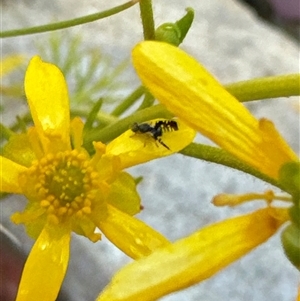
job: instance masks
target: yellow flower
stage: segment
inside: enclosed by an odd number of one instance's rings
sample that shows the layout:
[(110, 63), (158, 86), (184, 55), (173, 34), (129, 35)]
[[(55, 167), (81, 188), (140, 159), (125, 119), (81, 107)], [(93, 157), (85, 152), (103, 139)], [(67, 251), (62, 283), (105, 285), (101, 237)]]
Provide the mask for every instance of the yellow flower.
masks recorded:
[[(133, 50), (133, 64), (144, 85), (169, 110), (187, 124), (212, 140), (227, 151), (268, 176), (277, 179), (282, 165), (291, 161), (297, 161), (297, 157), (276, 130), (272, 122), (265, 119), (257, 121), (246, 108), (231, 95), (196, 61), (181, 50), (165, 43), (148, 41), (138, 44)], [(218, 271), (247, 253), (273, 235), (281, 225), (290, 219), (287, 208), (278, 208), (269, 206), (249, 214), (225, 220), (201, 229), (193, 234), (174, 243), (160, 248), (147, 257), (132, 263), (122, 269), (113, 277), (112, 281), (96, 301), (135, 301), (140, 300), (147, 301), (154, 300), (169, 293), (182, 289), (210, 277)]]
[(137, 193), (134, 179), (127, 173), (122, 171), (123, 168), (137, 164), (172, 153), (181, 149), (193, 140), (195, 132), (178, 120), (179, 131), (185, 137), (179, 141), (173, 141), (171, 132), (164, 135), (170, 144), (170, 149), (165, 150), (162, 144), (157, 146), (152, 136), (149, 142), (143, 141), (144, 134), (139, 139), (131, 129), (106, 146), (100, 142), (94, 142), (95, 153), (92, 157), (81, 147), (83, 124), (79, 117), (70, 122), (69, 102), (67, 87), (61, 71), (54, 65), (42, 62), (39, 57), (35, 57), (30, 61), (25, 77), (25, 92), (35, 126), (26, 133), (13, 135), (4, 150), (4, 156), (0, 156), (1, 170), (1, 192), (24, 194), (29, 201), (23, 213), (15, 213), (11, 219), (16, 223), (24, 223), (27, 231), (36, 241), (26, 262), (18, 292), (17, 301), (26, 300), (55, 300), (66, 272), (69, 259), (71, 231), (84, 236), (96, 243), (101, 237), (96, 228), (100, 229), (115, 245), (132, 258), (138, 258), (148, 255), (159, 246), (168, 245), (168, 240), (147, 225), (131, 216), (140, 211), (140, 199)]

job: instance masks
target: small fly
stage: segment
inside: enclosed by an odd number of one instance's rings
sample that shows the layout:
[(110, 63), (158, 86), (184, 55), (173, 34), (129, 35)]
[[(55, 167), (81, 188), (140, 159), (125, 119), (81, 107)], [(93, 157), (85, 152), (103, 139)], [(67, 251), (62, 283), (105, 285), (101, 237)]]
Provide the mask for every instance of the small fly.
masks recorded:
[(168, 131), (177, 131), (178, 129), (178, 125), (176, 121), (174, 120), (160, 120), (155, 122), (154, 126), (148, 123), (144, 123), (138, 124), (139, 123), (134, 123), (131, 129), (134, 133), (145, 134), (147, 133), (151, 135), (151, 136), (154, 140), (159, 142), (162, 145), (169, 150), (171, 149), (163, 142), (161, 138), (163, 134), (163, 132)]

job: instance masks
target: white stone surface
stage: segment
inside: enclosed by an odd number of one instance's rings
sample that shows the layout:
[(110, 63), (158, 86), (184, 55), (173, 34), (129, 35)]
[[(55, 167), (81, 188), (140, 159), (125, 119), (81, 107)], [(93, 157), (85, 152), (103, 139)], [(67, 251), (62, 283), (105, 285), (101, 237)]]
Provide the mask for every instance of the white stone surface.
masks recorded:
[[(238, 2), (213, 0), (207, 1), (188, 0), (184, 1), (174, 0), (154, 1), (156, 25), (177, 20), (185, 13), (184, 9), (189, 6), (195, 9), (195, 21), (182, 47), (198, 59), (223, 83), (263, 76), (294, 72), (299, 72), (299, 46), (278, 29), (264, 23)], [(240, 193), (251, 191), (263, 191), (271, 187), (247, 175), (213, 164), (202, 162), (179, 155), (176, 155), (130, 169), (131, 174), (144, 176), (144, 180), (139, 187), (145, 209), (139, 217), (174, 241), (209, 223), (252, 210), (264, 204), (247, 205), (233, 209), (213, 207), (210, 202), (214, 195), (221, 192)], [(242, 300), (253, 301), (277, 300), (286, 301), (295, 300), (298, 282), (298, 274), (285, 257), (280, 246), (280, 239), (277, 235), (251, 253), (222, 271), (214, 277), (181, 292), (164, 297), (161, 301), (216, 301), (223, 300), (238, 301)], [(105, 239), (101, 243), (93, 244), (84, 239), (74, 236), (72, 247), (72, 258), (65, 285), (71, 293), (73, 301), (92, 301), (114, 273), (130, 260)], [(66, 1), (2, 1), (2, 30), (42, 24), (52, 21), (66, 19), (93, 13), (122, 3), (114, 0)], [(114, 56), (117, 62), (130, 57), (130, 48), (142, 38), (138, 5), (119, 15), (75, 28), (63, 31), (63, 34), (81, 34), (87, 47), (94, 46)], [(296, 98), (272, 101), (256, 102), (249, 106), (256, 116), (271, 118), (296, 151), (299, 152), (299, 112), (295, 108)], [(2, 51), (4, 55), (14, 52), (24, 52), (30, 56), (36, 53), (34, 43), (47, 38), (47, 33), (1, 40)], [(4, 216), (8, 214), (5, 202), (2, 206)], [(133, 82), (137, 83), (136, 77), (129, 72)], [(12, 226), (13, 230), (20, 235), (16, 227)]]

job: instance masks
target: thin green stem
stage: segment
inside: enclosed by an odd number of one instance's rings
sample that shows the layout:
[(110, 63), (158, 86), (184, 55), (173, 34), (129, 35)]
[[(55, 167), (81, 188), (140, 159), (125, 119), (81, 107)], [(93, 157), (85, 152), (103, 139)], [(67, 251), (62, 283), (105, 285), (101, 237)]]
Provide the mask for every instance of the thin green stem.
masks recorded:
[(140, 86), (136, 89), (127, 97), (112, 111), (111, 115), (115, 116), (119, 116), (123, 113), (130, 107), (145, 93), (145, 88), (142, 86)]
[(145, 96), (143, 100), (143, 101), (138, 109), (139, 110), (141, 110), (151, 106), (154, 104), (155, 99), (152, 94), (151, 94), (148, 92), (146, 92)]
[(232, 84), (224, 85), (225, 89), (237, 98), (241, 102), (251, 101), (256, 100), (270, 98), (284, 97), (295, 96), (300, 95), (300, 74), (289, 74), (287, 75), (282, 75), (269, 77), (259, 78), (238, 82)]
[(90, 152), (93, 152), (92, 145), (92, 141), (100, 141), (106, 143), (112, 140), (117, 137), (132, 126), (134, 122), (141, 122), (146, 120), (150, 120), (156, 118), (168, 118), (172, 117), (171, 113), (166, 110), (162, 105), (156, 105), (149, 108), (143, 109), (145, 110), (138, 111), (131, 115), (127, 117), (117, 121), (109, 125), (102, 129), (95, 129), (85, 135), (84, 147)]
[(282, 189), (279, 183), (274, 179), (269, 177), (241, 161), (226, 151), (222, 149), (202, 144), (191, 143), (190, 145), (183, 149), (180, 153), (187, 156), (219, 164), (230, 167), (234, 169), (239, 170), (254, 176), (264, 181), (269, 183)]
[[(95, 120), (103, 125), (108, 125), (116, 121), (117, 119), (117, 118), (111, 115), (105, 113), (101, 111), (99, 111), (95, 119)], [(72, 108), (71, 113), (71, 117), (73, 118), (78, 116), (83, 117), (87, 117), (87, 113), (86, 110), (73, 110)]]
[(94, 121), (95, 121), (103, 103), (103, 98), (99, 98), (97, 102), (94, 105), (88, 115), (86, 119), (86, 121), (84, 125), (84, 131), (91, 129), (93, 126)]
[(274, 198), (274, 200), (281, 200), (279, 201), (289, 202), (290, 204), (291, 200), (291, 197), (289, 196), (283, 196), (275, 195)]
[(155, 40), (155, 28), (153, 14), (152, 4), (152, 0), (140, 0), (139, 4), (140, 6), (140, 12), (142, 21), (144, 37), (145, 40)]
[(86, 16), (73, 19), (49, 24), (33, 27), (18, 29), (5, 31), (0, 33), (0, 38), (14, 37), (19, 36), (39, 33), (58, 30), (75, 26), (80, 25), (91, 22), (111, 16), (127, 9), (137, 3), (137, 1), (133, 0), (105, 11), (93, 14)]

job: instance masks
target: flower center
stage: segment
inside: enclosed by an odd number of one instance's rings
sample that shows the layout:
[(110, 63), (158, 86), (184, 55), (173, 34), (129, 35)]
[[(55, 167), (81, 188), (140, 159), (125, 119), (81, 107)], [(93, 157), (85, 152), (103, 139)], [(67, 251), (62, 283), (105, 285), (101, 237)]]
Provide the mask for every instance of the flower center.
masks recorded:
[(29, 176), (34, 178), (36, 182), (35, 189), (37, 193), (40, 204), (46, 211), (49, 220), (55, 223), (63, 222), (68, 217), (74, 216), (78, 218), (91, 214), (96, 192), (99, 187), (99, 178), (98, 174), (90, 164), (88, 156), (75, 150), (57, 153), (56, 155), (50, 154), (33, 164), (29, 172)]

